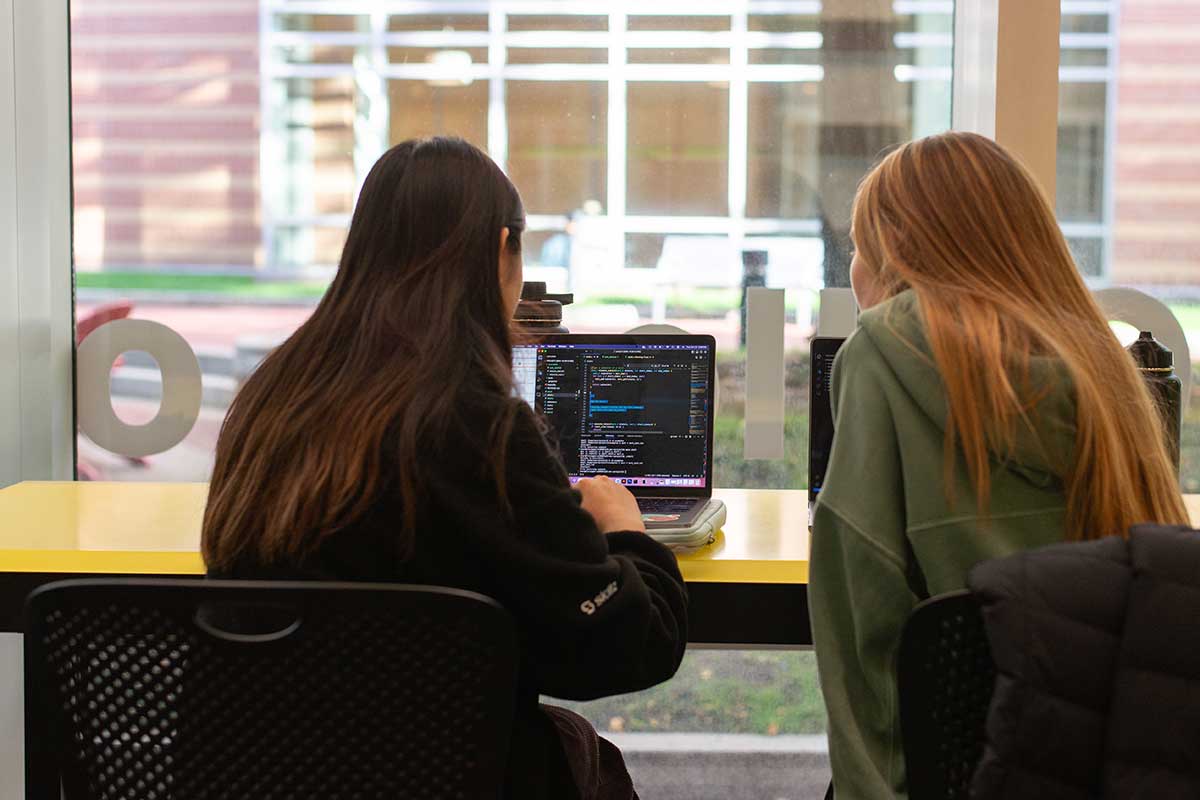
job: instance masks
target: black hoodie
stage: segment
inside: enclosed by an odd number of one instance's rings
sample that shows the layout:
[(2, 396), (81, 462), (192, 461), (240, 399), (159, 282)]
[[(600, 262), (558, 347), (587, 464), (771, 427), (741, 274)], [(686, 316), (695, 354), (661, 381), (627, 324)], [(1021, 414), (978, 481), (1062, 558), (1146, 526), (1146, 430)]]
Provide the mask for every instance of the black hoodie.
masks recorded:
[[(419, 509), (403, 509), (398, 492), (381, 494), (368, 516), (324, 541), (317, 553), (302, 564), (268, 565), (245, 562), (212, 577), (423, 583), (456, 587), (486, 594), (500, 602), (516, 620), (522, 656), (505, 797), (526, 799), (571, 797), (569, 771), (555, 730), (538, 708), (538, 695), (583, 700), (645, 689), (671, 677), (680, 665), (687, 639), (687, 594), (674, 557), (669, 550), (640, 532), (601, 534), (570, 484), (532, 412), (523, 403), (507, 451), (506, 486), (511, 513), (503, 508), (487, 468), (465, 454), (472, 451), (451, 440), (429, 456)], [(413, 555), (402, 559), (399, 547), (401, 524), (408, 513), (415, 514), (417, 530)], [(471, 436), (484, 436), (490, 422), (482, 414)]]

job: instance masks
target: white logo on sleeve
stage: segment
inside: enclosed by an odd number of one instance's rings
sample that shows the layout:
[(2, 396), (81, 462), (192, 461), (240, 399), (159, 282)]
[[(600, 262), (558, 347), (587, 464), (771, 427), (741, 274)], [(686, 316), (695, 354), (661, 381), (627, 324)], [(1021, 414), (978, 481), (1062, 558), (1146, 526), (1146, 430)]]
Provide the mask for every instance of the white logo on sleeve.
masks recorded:
[(592, 599), (586, 600), (581, 603), (580, 608), (586, 615), (591, 615), (618, 591), (617, 581), (613, 581)]

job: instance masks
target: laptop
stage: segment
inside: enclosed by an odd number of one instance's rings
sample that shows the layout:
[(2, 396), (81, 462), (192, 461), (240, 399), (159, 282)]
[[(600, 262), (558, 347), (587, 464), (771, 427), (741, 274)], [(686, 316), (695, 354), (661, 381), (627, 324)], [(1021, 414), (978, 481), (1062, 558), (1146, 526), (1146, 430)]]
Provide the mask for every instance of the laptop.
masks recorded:
[(715, 342), (711, 336), (673, 335), (594, 335), (554, 334), (514, 346), (514, 373), (518, 392), (547, 421), (572, 484), (584, 477), (606, 476), (628, 488), (637, 499), (648, 533), (664, 542), (679, 544), (695, 544), (710, 540), (724, 522), (724, 503), (712, 499), (713, 419), (715, 380)]
[(834, 421), (831, 403), (833, 366), (837, 354), (845, 339), (836, 337), (814, 337), (810, 343), (810, 383), (808, 511), (810, 529), (815, 504), (823, 485), (834, 438)]

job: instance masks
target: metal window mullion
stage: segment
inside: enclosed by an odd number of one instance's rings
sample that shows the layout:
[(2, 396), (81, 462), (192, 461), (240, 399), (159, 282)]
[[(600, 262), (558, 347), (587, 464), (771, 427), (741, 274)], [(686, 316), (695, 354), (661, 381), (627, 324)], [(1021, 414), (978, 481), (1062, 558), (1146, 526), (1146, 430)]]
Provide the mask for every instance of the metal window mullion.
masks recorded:
[[(12, 28), (14, 0), (0, 0), (0, 352), (19, 354), (21, 329), (20, 282), (18, 237), (19, 225), (18, 213), (15, 99), (15, 32)], [(21, 371), (23, 359), (5, 359), (5, 381), (0, 381), (0, 488), (19, 481), (24, 477), (22, 457), (22, 434)], [(21, 769), (20, 763), (14, 756), (14, 769)]]
[(0, 395), (0, 486), (22, 480), (69, 480), (74, 477), (75, 459), (74, 378), (74, 319), (71, 250), (71, 143), (68, 9), (65, 3), (33, 3), (0, 1), (0, 52), (7, 62), (0, 70), (0, 123), (6, 130), (0, 136), (0, 229), (5, 257), (0, 259), (0, 285), (13, 291), (0, 304), (0, 352), (5, 353), (6, 389)]
[(728, 168), (728, 212), (732, 223), (731, 238), (735, 251), (740, 252), (743, 243), (748, 189), (748, 122), (749, 104), (748, 97), (749, 81), (747, 71), (749, 58), (746, 36), (748, 29), (748, 15), (744, 0), (738, 9), (731, 13), (731, 30), (729, 99)]
[(1116, 80), (1116, 70), (1110, 66), (1063, 66), (1058, 69), (1058, 78), (1060, 83), (1105, 83)]
[(508, 130), (506, 100), (505, 69), (507, 57), (505, 40), (507, 29), (507, 11), (503, 5), (494, 4), (489, 10), (488, 49), (489, 96), (487, 126), (488, 151), (493, 160), (507, 173), (508, 169)]
[[(699, 216), (683, 215), (675, 216), (627, 215), (612, 221), (629, 233), (668, 234), (730, 234), (732, 230), (731, 220), (725, 216)], [(779, 235), (820, 236), (821, 224), (816, 218), (752, 218), (743, 221), (742, 226), (746, 237)], [(275, 223), (282, 227), (346, 227), (352, 216), (348, 213), (302, 215), (279, 215)], [(529, 215), (528, 223), (531, 230), (562, 230), (567, 219), (559, 215), (535, 215)]]
[(1115, 32), (1107, 33), (1060, 33), (1060, 48), (1066, 50), (1091, 49), (1112, 49), (1116, 43)]
[(258, 57), (259, 65), (260, 120), (259, 131), (259, 162), (261, 233), (262, 265), (267, 273), (276, 270), (276, 220), (281, 210), (276, 207), (279, 197), (278, 188), (288, 177), (276, 175), (278, 166), (283, 163), (279, 138), (273, 127), (274, 114), (271, 105), (272, 84), (274, 80), (271, 41), (274, 19), (266, 2), (259, 4), (259, 20), (260, 42)]
[(1067, 15), (1098, 14), (1116, 14), (1115, 0), (1062, 0), (1062, 14)]
[(1115, 186), (1115, 161), (1117, 125), (1119, 54), (1119, 15), (1115, 9), (1109, 9), (1109, 31), (1111, 35), (1108, 58), (1110, 74), (1106, 82), (1105, 103), (1105, 140), (1102, 189), (1102, 222), (1104, 230), (1102, 241), (1101, 279), (1106, 282), (1111, 279), (1114, 259), (1114, 232), (1116, 217)]
[(356, 197), (371, 168), (387, 148), (390, 137), (390, 107), (387, 82), (388, 55), (385, 40), (389, 16), (385, 10), (375, 10), (369, 16), (370, 45), (367, 51), (365, 69), (356, 62), (352, 71), (356, 93), (364, 96), (365, 102), (357, 105), (366, 107), (366, 117), (356, 114), (354, 127), (355, 133), (355, 146), (354, 161), (356, 182)]
[[(684, 64), (627, 64), (622, 71), (624, 82), (681, 82), (704, 83), (731, 80), (729, 65)], [(613, 69), (605, 64), (566, 64), (546, 63), (503, 65), (502, 73), (505, 80), (550, 81), (597, 81), (612, 80)], [(433, 64), (389, 64), (380, 71), (383, 77), (407, 80), (430, 80), (466, 77), (478, 80), (489, 80), (492, 76), (491, 66), (484, 64), (475, 64), (466, 69), (446, 68)], [(820, 65), (784, 65), (752, 64), (745, 68), (749, 82), (801, 83), (822, 81), (825, 72)], [(275, 64), (272, 69), (275, 77), (326, 78), (356, 75), (354, 64)]]
[(960, 130), (970, 130), (993, 138), (1020, 158), (1036, 177), (1049, 199), (1055, 196), (1057, 142), (1060, 11), (1058, 1), (1030, 3), (1026, 0), (959, 0), (955, 8), (955, 34), (953, 104), (953, 128)]
[(628, 16), (624, 8), (609, 12), (609, 35), (607, 149), (607, 213), (610, 229), (610, 248), (614, 256), (618, 257), (622, 266), (625, 262), (625, 230), (624, 221), (627, 205), (628, 118), (626, 73), (627, 51), (625, 36), (627, 30)]
[(1061, 221), (1059, 225), (1065, 236), (1072, 238), (1082, 238), (1091, 239), (1102, 238), (1105, 234), (1105, 223), (1101, 222), (1081, 221)]
[[(370, 159), (371, 166), (386, 150), (390, 142), (390, 99), (386, 80), (380, 77), (376, 86), (380, 89), (379, 99), (382, 100), (379, 108), (372, 107), (372, 130), (376, 137), (375, 143), (377, 152), (374, 158)], [(384, 10), (371, 14), (371, 40), (370, 63), (377, 76), (382, 76), (389, 65), (389, 58), (386, 40), (389, 16)]]

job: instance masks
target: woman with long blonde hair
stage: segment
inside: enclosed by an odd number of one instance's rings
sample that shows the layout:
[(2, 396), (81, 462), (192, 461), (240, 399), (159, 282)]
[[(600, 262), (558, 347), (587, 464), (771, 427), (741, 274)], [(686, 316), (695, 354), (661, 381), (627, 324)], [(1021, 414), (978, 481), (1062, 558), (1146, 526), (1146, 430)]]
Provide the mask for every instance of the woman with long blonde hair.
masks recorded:
[(1182, 496), (1149, 393), (1080, 277), (1049, 203), (1026, 170), (998, 144), (975, 134), (947, 133), (911, 142), (888, 155), (861, 183), (853, 211), (851, 283), (863, 312), (859, 330), (844, 344), (833, 370), (833, 399), (837, 433), (813, 525), (810, 585), (811, 622), (830, 724), (830, 757), (838, 798), (904, 797), (905, 776), (894, 665), (903, 623), (919, 600), (964, 587), (968, 569), (981, 560), (1059, 541), (1125, 535), (1134, 522), (1188, 523)]

